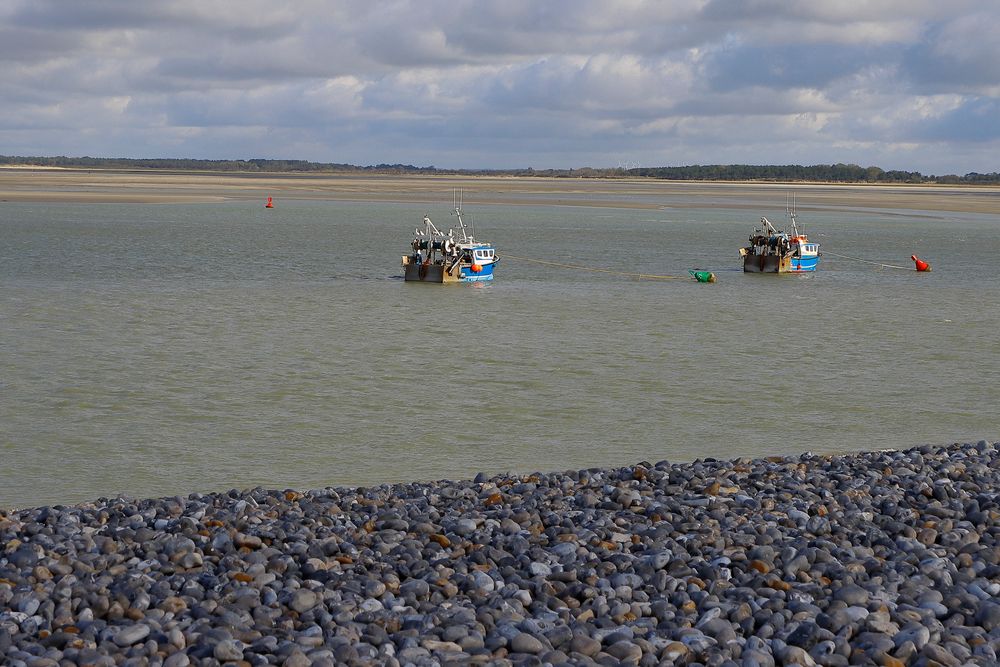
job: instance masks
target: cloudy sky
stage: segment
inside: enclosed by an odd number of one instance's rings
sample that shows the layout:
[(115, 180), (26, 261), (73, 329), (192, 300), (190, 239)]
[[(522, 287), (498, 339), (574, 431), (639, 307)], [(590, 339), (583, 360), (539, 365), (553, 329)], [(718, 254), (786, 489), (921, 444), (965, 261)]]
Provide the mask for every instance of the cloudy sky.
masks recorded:
[(397, 163), (454, 168), (669, 166), (724, 163), (781, 164), (849, 163), (938, 174), (1000, 171), (1000, 3), (995, 0), (371, 0), (0, 0), (0, 154), (121, 157), (280, 158), (359, 164)]

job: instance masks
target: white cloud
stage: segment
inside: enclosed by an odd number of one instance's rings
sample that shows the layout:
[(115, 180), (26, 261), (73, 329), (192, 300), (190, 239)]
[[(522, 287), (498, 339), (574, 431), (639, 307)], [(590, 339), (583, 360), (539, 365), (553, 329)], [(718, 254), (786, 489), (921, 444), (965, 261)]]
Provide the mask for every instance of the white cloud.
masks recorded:
[[(352, 163), (402, 162), (450, 167), (570, 167), (616, 165), (623, 150), (645, 165), (722, 162), (851, 162), (940, 173), (964, 160), (960, 171), (995, 171), (1000, 132), (991, 114), (1000, 104), (1000, 8), (970, 0), (838, 0), (788, 3), (783, 0), (551, 0), (377, 0), (367, 3), (308, 0), (279, 6), (268, 0), (167, 0), (155, 3), (122, 3), (109, 0), (9, 0), (0, 6), (0, 83), (6, 98), (0, 110), (0, 152), (23, 154), (293, 158)], [(911, 164), (880, 163), (905, 157)]]

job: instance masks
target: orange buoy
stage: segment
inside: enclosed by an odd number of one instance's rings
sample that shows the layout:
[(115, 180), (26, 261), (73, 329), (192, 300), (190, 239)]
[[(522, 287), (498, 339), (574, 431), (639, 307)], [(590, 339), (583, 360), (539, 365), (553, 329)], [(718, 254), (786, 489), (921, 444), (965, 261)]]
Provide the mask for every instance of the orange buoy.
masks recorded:
[(272, 208), (274, 207), (273, 203), (272, 198), (271, 196), (268, 196), (266, 201), (265, 208)]
[(930, 265), (926, 262), (922, 260), (918, 259), (916, 255), (911, 255), (911, 259), (915, 262), (915, 270), (919, 272), (931, 271)]
[(471, 272), (479, 274), (482, 270), (482, 269), (481, 265), (477, 264), (473, 264), (471, 267)]

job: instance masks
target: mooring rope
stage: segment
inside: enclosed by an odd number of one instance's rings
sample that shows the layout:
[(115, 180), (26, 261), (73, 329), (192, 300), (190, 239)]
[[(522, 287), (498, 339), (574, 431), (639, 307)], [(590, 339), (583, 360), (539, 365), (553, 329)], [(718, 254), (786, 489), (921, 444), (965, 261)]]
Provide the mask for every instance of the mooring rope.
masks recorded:
[(831, 255), (837, 257), (861, 262), (887, 268), (892, 268), (904, 270), (916, 270), (912, 267), (909, 267), (871, 261), (860, 258), (843, 255), (824, 250), (822, 254), (827, 255)]
[(633, 277), (637, 279), (660, 280), (690, 280), (690, 276), (661, 275), (625, 272), (596, 267), (591, 267), (580, 265), (548, 261), (522, 257), (511, 255), (507, 253), (502, 253), (502, 259), (511, 259), (544, 265), (563, 268), (567, 268), (628, 277)]

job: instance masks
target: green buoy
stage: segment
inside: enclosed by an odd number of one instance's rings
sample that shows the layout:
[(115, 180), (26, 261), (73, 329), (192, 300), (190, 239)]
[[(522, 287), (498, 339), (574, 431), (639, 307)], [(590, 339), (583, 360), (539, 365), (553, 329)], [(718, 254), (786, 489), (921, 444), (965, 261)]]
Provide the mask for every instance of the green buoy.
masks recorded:
[(693, 276), (698, 283), (716, 283), (716, 278), (715, 274), (709, 271), (689, 270), (689, 274)]

